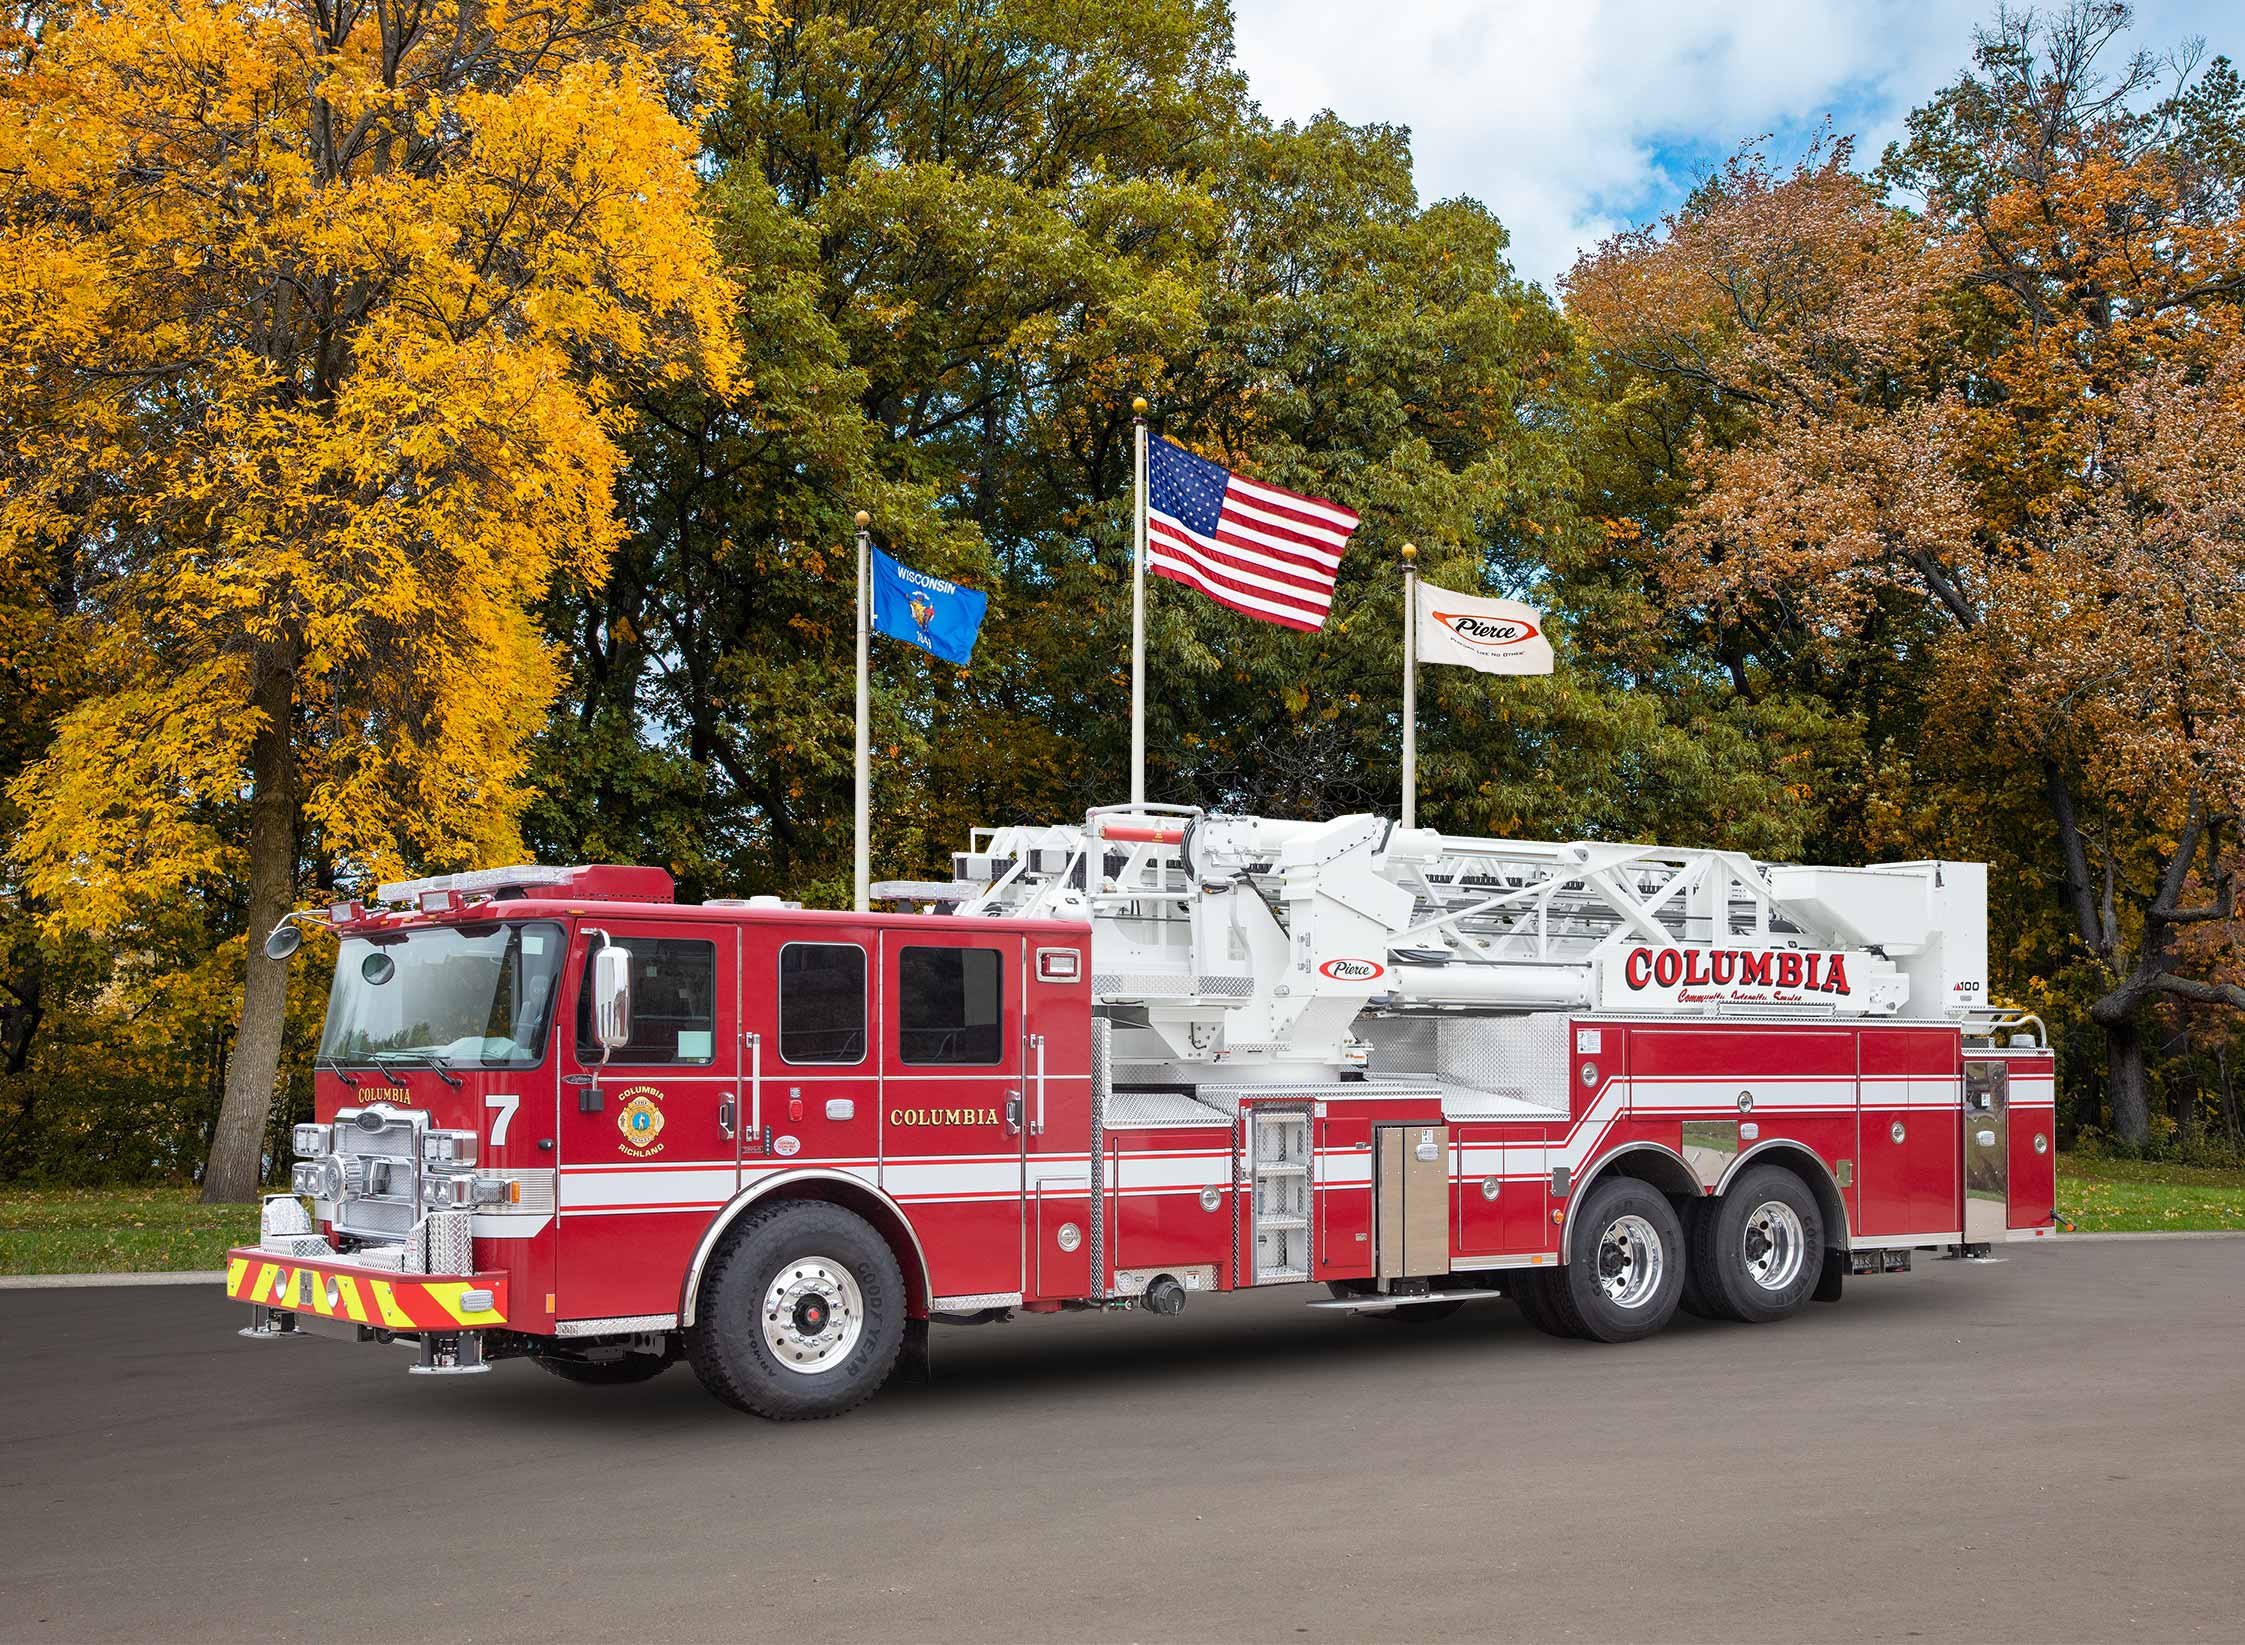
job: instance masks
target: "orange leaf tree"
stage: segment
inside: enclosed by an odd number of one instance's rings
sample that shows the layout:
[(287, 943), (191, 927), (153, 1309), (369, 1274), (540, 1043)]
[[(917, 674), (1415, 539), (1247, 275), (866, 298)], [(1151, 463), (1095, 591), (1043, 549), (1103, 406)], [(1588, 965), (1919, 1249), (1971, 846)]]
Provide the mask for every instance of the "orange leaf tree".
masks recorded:
[[(186, 895), (228, 899), (254, 938), (291, 908), (307, 881), (501, 857), (515, 850), (525, 749), (558, 679), (530, 610), (557, 571), (597, 575), (618, 535), (610, 499), (627, 391), (641, 378), (697, 376), (722, 389), (731, 370), (730, 294), (697, 211), (693, 119), (718, 88), (728, 17), (693, 0), (556, 0), (525, 6), (57, 0), (9, 40), (0, 92), (0, 389), (12, 438), (0, 459), (0, 554), (70, 567), (90, 684), (13, 787), (21, 884), (54, 932), (99, 931), (128, 946), (156, 908)], [(210, 1199), (246, 1198), (257, 1187), (288, 981), (251, 943), (242, 1011), (203, 1188)]]
[[(2083, 4), (2051, 19), (2006, 15), (1982, 38), (1974, 70), (1920, 111), (1874, 181), (1853, 173), (1846, 143), (1822, 145), (1783, 177), (1748, 150), (1664, 227), (1611, 241), (1571, 276), (1571, 307), (1615, 372), (1690, 407), (1675, 446), (1689, 486), (1653, 557), (1666, 596), (1759, 657), (1831, 659), (1921, 637), (1917, 753), (1947, 768), (1965, 811), (1987, 786), (2040, 796), (2043, 863), (2075, 948), (2099, 979), (2089, 1015), (2104, 1033), (2114, 1122), (2131, 1141), (2147, 1134), (2142, 1012), (2156, 998), (2242, 1005), (2225, 942), (2245, 778), (2237, 731), (2245, 559), (2245, 470), (2235, 456), (2245, 410), (2245, 218), (2239, 214), (2245, 98), (2226, 62), (2107, 60), (2126, 8)], [(1889, 189), (1916, 190), (1923, 212), (1895, 210)]]

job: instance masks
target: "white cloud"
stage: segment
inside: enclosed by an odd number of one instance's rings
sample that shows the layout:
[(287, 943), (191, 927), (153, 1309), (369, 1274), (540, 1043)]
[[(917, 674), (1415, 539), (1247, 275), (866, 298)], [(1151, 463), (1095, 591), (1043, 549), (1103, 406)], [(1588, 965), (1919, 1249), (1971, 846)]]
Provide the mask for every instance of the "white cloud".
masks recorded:
[[(1764, 131), (1795, 129), (1831, 112), (1873, 158), (1909, 110), (1968, 63), (1974, 26), (1993, 16), (1993, 0), (1314, 0), (1235, 0), (1238, 57), (1255, 95), (1272, 117), (1302, 119), (1328, 107), (1345, 119), (1410, 125), (1422, 198), (1469, 194), (1487, 204), (1512, 232), (1515, 267), (1548, 286), (1605, 233), (1671, 207), (1692, 181), (1692, 166)], [(2139, 6), (2135, 42), (2156, 51), (2203, 33), (2213, 50), (2245, 54), (2230, 8), (2199, 0), (2163, 0)]]

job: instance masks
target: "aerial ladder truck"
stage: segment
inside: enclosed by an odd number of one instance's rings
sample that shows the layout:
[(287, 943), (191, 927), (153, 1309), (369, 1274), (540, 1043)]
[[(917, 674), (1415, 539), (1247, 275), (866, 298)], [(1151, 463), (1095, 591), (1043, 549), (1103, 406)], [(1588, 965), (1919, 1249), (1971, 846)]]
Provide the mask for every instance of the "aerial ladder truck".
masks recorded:
[(1846, 868), (1769, 864), (1729, 851), (1456, 837), (1367, 815), (1299, 822), (1145, 804), (1092, 810), (1080, 823), (978, 829), (946, 880), (876, 886), (885, 913), (814, 911), (772, 896), (681, 905), (660, 869), (526, 866), (402, 882), (283, 922), (269, 952), (322, 925), (338, 939), (312, 1122), (296, 1128), (293, 1191), (267, 1200), (258, 1243), (230, 1252), (226, 1284), (261, 1339), (320, 1334), (405, 1344), (421, 1374), (474, 1374), (514, 1357), (581, 1384), (635, 1383), (685, 1358), (718, 1398), (767, 1417), (828, 1416), (868, 1398), (901, 1362), (924, 1363), (929, 1326), (1071, 1310), (1179, 1311), (1195, 1296), (1297, 1284), (1312, 1307), (1402, 1324), (1502, 1296), (1544, 1331), (1614, 1343), (1650, 1336), (1677, 1311), (1764, 1325), (1923, 1254), (1968, 1258), (2051, 1232), (2054, 1074), (2039, 1021), (1988, 1002), (1984, 866), (1939, 860)]

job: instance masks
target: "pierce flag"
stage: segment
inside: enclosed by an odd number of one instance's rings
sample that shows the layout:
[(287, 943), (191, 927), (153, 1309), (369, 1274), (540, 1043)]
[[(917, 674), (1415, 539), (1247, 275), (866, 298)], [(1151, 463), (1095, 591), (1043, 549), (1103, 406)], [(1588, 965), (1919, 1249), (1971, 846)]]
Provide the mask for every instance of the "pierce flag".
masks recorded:
[(1416, 580), (1418, 658), (1421, 662), (1464, 666), (1492, 674), (1550, 674), (1554, 667), (1554, 652), (1543, 630), (1542, 613), (1518, 601), (1466, 596)]
[(962, 667), (969, 663), (987, 605), (987, 595), (908, 568), (877, 548), (870, 549), (872, 597), (871, 627), (874, 631), (918, 647)]

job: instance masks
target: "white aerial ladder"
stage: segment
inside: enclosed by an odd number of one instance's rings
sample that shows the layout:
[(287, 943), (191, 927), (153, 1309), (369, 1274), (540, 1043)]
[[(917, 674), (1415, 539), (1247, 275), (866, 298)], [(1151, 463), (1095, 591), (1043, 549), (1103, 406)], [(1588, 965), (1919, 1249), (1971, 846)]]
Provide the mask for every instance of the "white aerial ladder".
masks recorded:
[[(1600, 842), (1550, 843), (1447, 835), (1364, 814), (1303, 823), (1150, 805), (1093, 809), (1082, 825), (977, 829), (951, 883), (898, 882), (876, 887), (876, 896), (951, 904), (959, 915), (1082, 919), (1093, 927), (1093, 996), (1116, 1027), (1115, 1057), (1140, 1079), (1231, 1084), (1326, 1080), (1366, 1059), (1358, 1019), (1602, 1012), (1733, 1019), (1898, 1018), (1954, 1023), (1986, 1019), (1985, 865), (1934, 861), (1842, 868), (1763, 864), (1741, 853)], [(1793, 988), (1737, 980), (1773, 957)]]

